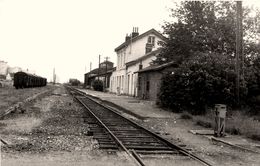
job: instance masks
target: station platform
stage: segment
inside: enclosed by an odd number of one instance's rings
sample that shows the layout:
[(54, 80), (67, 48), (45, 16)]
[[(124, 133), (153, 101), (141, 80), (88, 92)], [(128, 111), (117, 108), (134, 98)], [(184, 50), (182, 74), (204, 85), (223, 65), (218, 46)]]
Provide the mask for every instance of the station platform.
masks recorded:
[[(195, 140), (195, 135), (203, 137), (208, 139), (214, 142), (219, 142), (237, 149), (259, 153), (260, 153), (260, 144), (258, 141), (254, 141), (245, 137), (237, 135), (228, 135), (225, 137), (217, 138), (213, 136), (214, 131), (212, 129), (206, 130), (207, 132), (205, 134), (205, 128), (195, 125), (192, 121), (188, 122), (180, 118), (181, 114), (171, 112), (158, 107), (155, 102), (144, 100), (139, 99), (134, 97), (101, 92), (85, 89), (77, 89), (89, 95), (99, 99), (103, 101), (107, 101), (115, 105), (117, 105), (127, 110), (128, 112), (141, 120), (155, 119), (159, 119), (165, 122), (166, 126), (167, 132), (171, 133), (172, 128), (167, 128), (167, 122), (172, 122), (176, 128), (174, 130), (178, 128), (182, 130), (181, 133), (177, 135), (183, 140), (187, 139), (182, 137), (183, 132), (187, 133), (188, 138), (193, 138), (194, 141), (199, 138), (198, 136)], [(203, 144), (207, 144), (207, 143), (204, 142)], [(175, 132), (176, 135), (176, 131)]]
[(173, 115), (173, 113), (162, 109), (157, 106), (154, 101), (152, 101), (142, 100), (134, 97), (122, 95), (118, 95), (110, 93), (107, 93), (96, 91), (85, 89), (77, 89), (79, 90), (86, 93), (87, 94), (100, 99), (106, 101), (113, 103), (143, 118), (143, 119), (148, 118), (163, 118), (172, 117)]

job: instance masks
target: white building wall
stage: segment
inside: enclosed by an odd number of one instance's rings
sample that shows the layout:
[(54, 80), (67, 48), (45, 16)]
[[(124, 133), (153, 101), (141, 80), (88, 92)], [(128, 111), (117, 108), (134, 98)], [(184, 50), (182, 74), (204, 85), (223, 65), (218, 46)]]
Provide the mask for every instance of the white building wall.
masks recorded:
[(6, 76), (7, 75), (7, 71), (8, 67), (7, 62), (1, 61), (0, 62), (0, 75), (5, 75)]
[(150, 66), (151, 62), (157, 58), (154, 56), (152, 56), (148, 58), (143, 60), (142, 61), (143, 68), (145, 68), (149, 66)]
[(126, 70), (124, 69), (120, 69), (115, 71), (114, 71), (111, 76), (110, 79), (114, 81), (113, 82), (110, 88), (110, 92), (116, 93), (120, 93), (120, 94), (122, 93), (124, 88), (124, 84), (122, 80), (125, 78), (123, 78), (125, 75)]
[(152, 50), (152, 51), (157, 50), (160, 46), (158, 45), (158, 41), (162, 41), (162, 39), (157, 36), (153, 34), (151, 34), (149, 35), (148, 35), (136, 41), (131, 44), (126, 48), (125, 47), (126, 53), (126, 63), (132, 61), (141, 57), (145, 55), (145, 50), (146, 44), (148, 40), (148, 37), (150, 36), (154, 36), (155, 38), (155, 44)]
[[(142, 61), (128, 67), (127, 69), (126, 76), (125, 85), (124, 94), (127, 94), (133, 96), (137, 95), (137, 88), (138, 74), (136, 73), (135, 72), (139, 70), (139, 65), (142, 63), (143, 68), (145, 68), (149, 66), (153, 59), (154, 61), (156, 58), (154, 55), (143, 60)], [(129, 79), (131, 80), (128, 80)]]
[[(130, 96), (135, 96), (136, 94), (137, 77), (138, 75), (137, 73), (133, 73), (139, 70), (139, 64), (135, 64), (130, 66), (129, 66), (127, 70), (127, 77), (128, 79), (128, 74), (130, 78), (130, 80), (127, 79), (126, 82), (125, 83), (125, 88), (126, 86), (124, 93), (127, 94), (132, 95)], [(129, 83), (128, 85), (128, 80), (129, 82)]]
[[(140, 62), (137, 63), (132, 65), (127, 68), (125, 64), (132, 61), (136, 60), (144, 56), (145, 56), (146, 46), (148, 39), (149, 36), (154, 36), (155, 38), (155, 42), (152, 51), (157, 50), (160, 46), (158, 45), (158, 41), (162, 41), (163, 39), (153, 33), (151, 33), (129, 44), (128, 46), (121, 49), (117, 51), (117, 66), (116, 71), (113, 72), (111, 76), (110, 87), (110, 92), (122, 94), (126, 94), (134, 96), (138, 95), (137, 94), (137, 88), (138, 74), (134, 72), (139, 71), (139, 68)], [(151, 56), (144, 59), (141, 61), (143, 68), (150, 66), (150, 62), (156, 58), (155, 56)]]

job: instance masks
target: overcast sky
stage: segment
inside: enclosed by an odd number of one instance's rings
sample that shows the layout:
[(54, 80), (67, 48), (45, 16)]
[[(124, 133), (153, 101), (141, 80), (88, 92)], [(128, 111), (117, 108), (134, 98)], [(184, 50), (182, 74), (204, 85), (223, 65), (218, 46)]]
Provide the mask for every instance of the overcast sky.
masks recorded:
[(85, 70), (89, 71), (90, 62), (92, 62), (92, 68), (98, 67), (98, 55), (101, 54), (101, 62), (107, 55), (114, 63), (116, 60), (116, 54), (113, 50), (123, 42), (126, 34), (132, 32), (133, 27), (139, 27), (139, 32), (142, 33), (152, 28), (160, 30), (164, 20), (168, 17), (169, 13), (167, 10), (167, 6), (171, 5), (170, 0), (160, 0), (156, 1), (146, 0), (95, 0), (91, 1), (85, 0), (0, 0), (0, 60), (7, 61), (10, 66), (19, 66), (23, 68), (36, 71), (37, 75), (46, 76), (49, 81), (52, 77), (53, 68), (55, 67), (58, 76), (61, 82), (65, 82), (70, 78), (77, 78), (83, 81)]
[[(60, 82), (65, 82), (72, 78), (76, 78), (82, 81), (84, 80), (84, 73), (89, 71), (89, 65), (92, 61), (92, 69), (98, 67), (98, 55), (101, 54), (101, 61), (103, 61), (105, 56), (109, 56), (111, 61), (116, 63), (116, 54), (113, 50), (124, 41), (126, 33), (131, 33), (133, 27), (139, 27), (139, 33), (143, 33), (152, 28), (162, 31), (161, 26), (165, 20), (169, 20), (169, 13), (168, 8), (173, 7), (172, 0), (78, 0), (0, 0), (0, 60), (7, 61), (10, 66), (18, 66), (24, 69), (34, 70), (37, 75), (44, 76), (49, 80), (51, 79), (54, 66)], [(251, 2), (259, 3), (257, 0)]]

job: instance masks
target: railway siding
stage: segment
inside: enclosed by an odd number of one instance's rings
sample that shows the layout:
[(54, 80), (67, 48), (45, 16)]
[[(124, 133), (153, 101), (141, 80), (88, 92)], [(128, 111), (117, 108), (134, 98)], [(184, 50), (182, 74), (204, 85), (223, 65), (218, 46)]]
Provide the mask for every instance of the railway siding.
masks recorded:
[(36, 99), (39, 97), (44, 95), (52, 91), (53, 90), (44, 90), (44, 91), (37, 93), (30, 97), (29, 97), (22, 101), (18, 102), (17, 103), (13, 105), (8, 107), (8, 108), (3, 111), (1, 111), (0, 115), (0, 119), (5, 118), (3, 117), (9, 114), (9, 113), (14, 112), (20, 110), (21, 112), (25, 111), (23, 107), (23, 105)]
[(11, 114), (5, 117), (0, 123), (0, 133), (1, 137), (7, 144), (7, 145), (2, 142), (1, 150), (2, 154), (2, 165), (21, 165), (25, 166), (46, 165), (64, 166), (65, 165), (95, 165), (118, 166), (124, 165), (129, 166), (134, 165), (130, 162), (128, 162), (122, 153), (114, 153), (101, 150), (97, 148), (97, 142), (93, 140), (91, 136), (88, 136), (88, 125), (85, 121), (86, 116), (82, 107), (77, 102), (73, 102), (73, 98), (68, 94), (64, 87), (61, 86), (56, 88), (52, 93), (25, 105), (27, 111), (23, 114)]

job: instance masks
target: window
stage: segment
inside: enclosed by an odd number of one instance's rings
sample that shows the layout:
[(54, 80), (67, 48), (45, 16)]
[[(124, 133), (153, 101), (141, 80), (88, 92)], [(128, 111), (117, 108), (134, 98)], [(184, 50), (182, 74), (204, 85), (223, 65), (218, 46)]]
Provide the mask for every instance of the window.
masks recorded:
[(150, 87), (150, 82), (148, 80), (146, 83), (146, 91), (149, 91)]
[(121, 89), (121, 76), (119, 76), (119, 86)]
[(120, 53), (119, 56), (119, 68), (121, 68), (122, 58)]
[(124, 66), (125, 62), (125, 52), (123, 52), (123, 62), (122, 66)]
[(121, 86), (123, 90), (124, 88), (124, 76), (122, 76), (122, 82), (121, 80), (122, 86)]
[(134, 94), (132, 93), (132, 89), (135, 90), (133, 89), (134, 85), (134, 79), (133, 81), (134, 77), (134, 74), (132, 74), (131, 79), (131, 94)]
[(138, 90), (141, 90), (141, 87), (142, 77), (138, 77)]
[(148, 36), (148, 39), (146, 44), (145, 51), (146, 54), (152, 51), (152, 50), (155, 45), (155, 36)]
[(127, 79), (127, 84), (128, 94), (130, 94), (130, 74), (128, 74)]
[(148, 39), (148, 43), (153, 45), (154, 47), (155, 43), (155, 36), (149, 36)]
[(150, 47), (146, 47), (145, 53), (147, 54), (148, 53), (152, 51), (152, 48)]
[(139, 70), (143, 69), (143, 65), (141, 64), (139, 64)]
[(117, 56), (117, 68), (119, 68), (120, 61), (119, 54)]
[(122, 54), (120, 53), (119, 57), (120, 55), (120, 69), (122, 66)]

